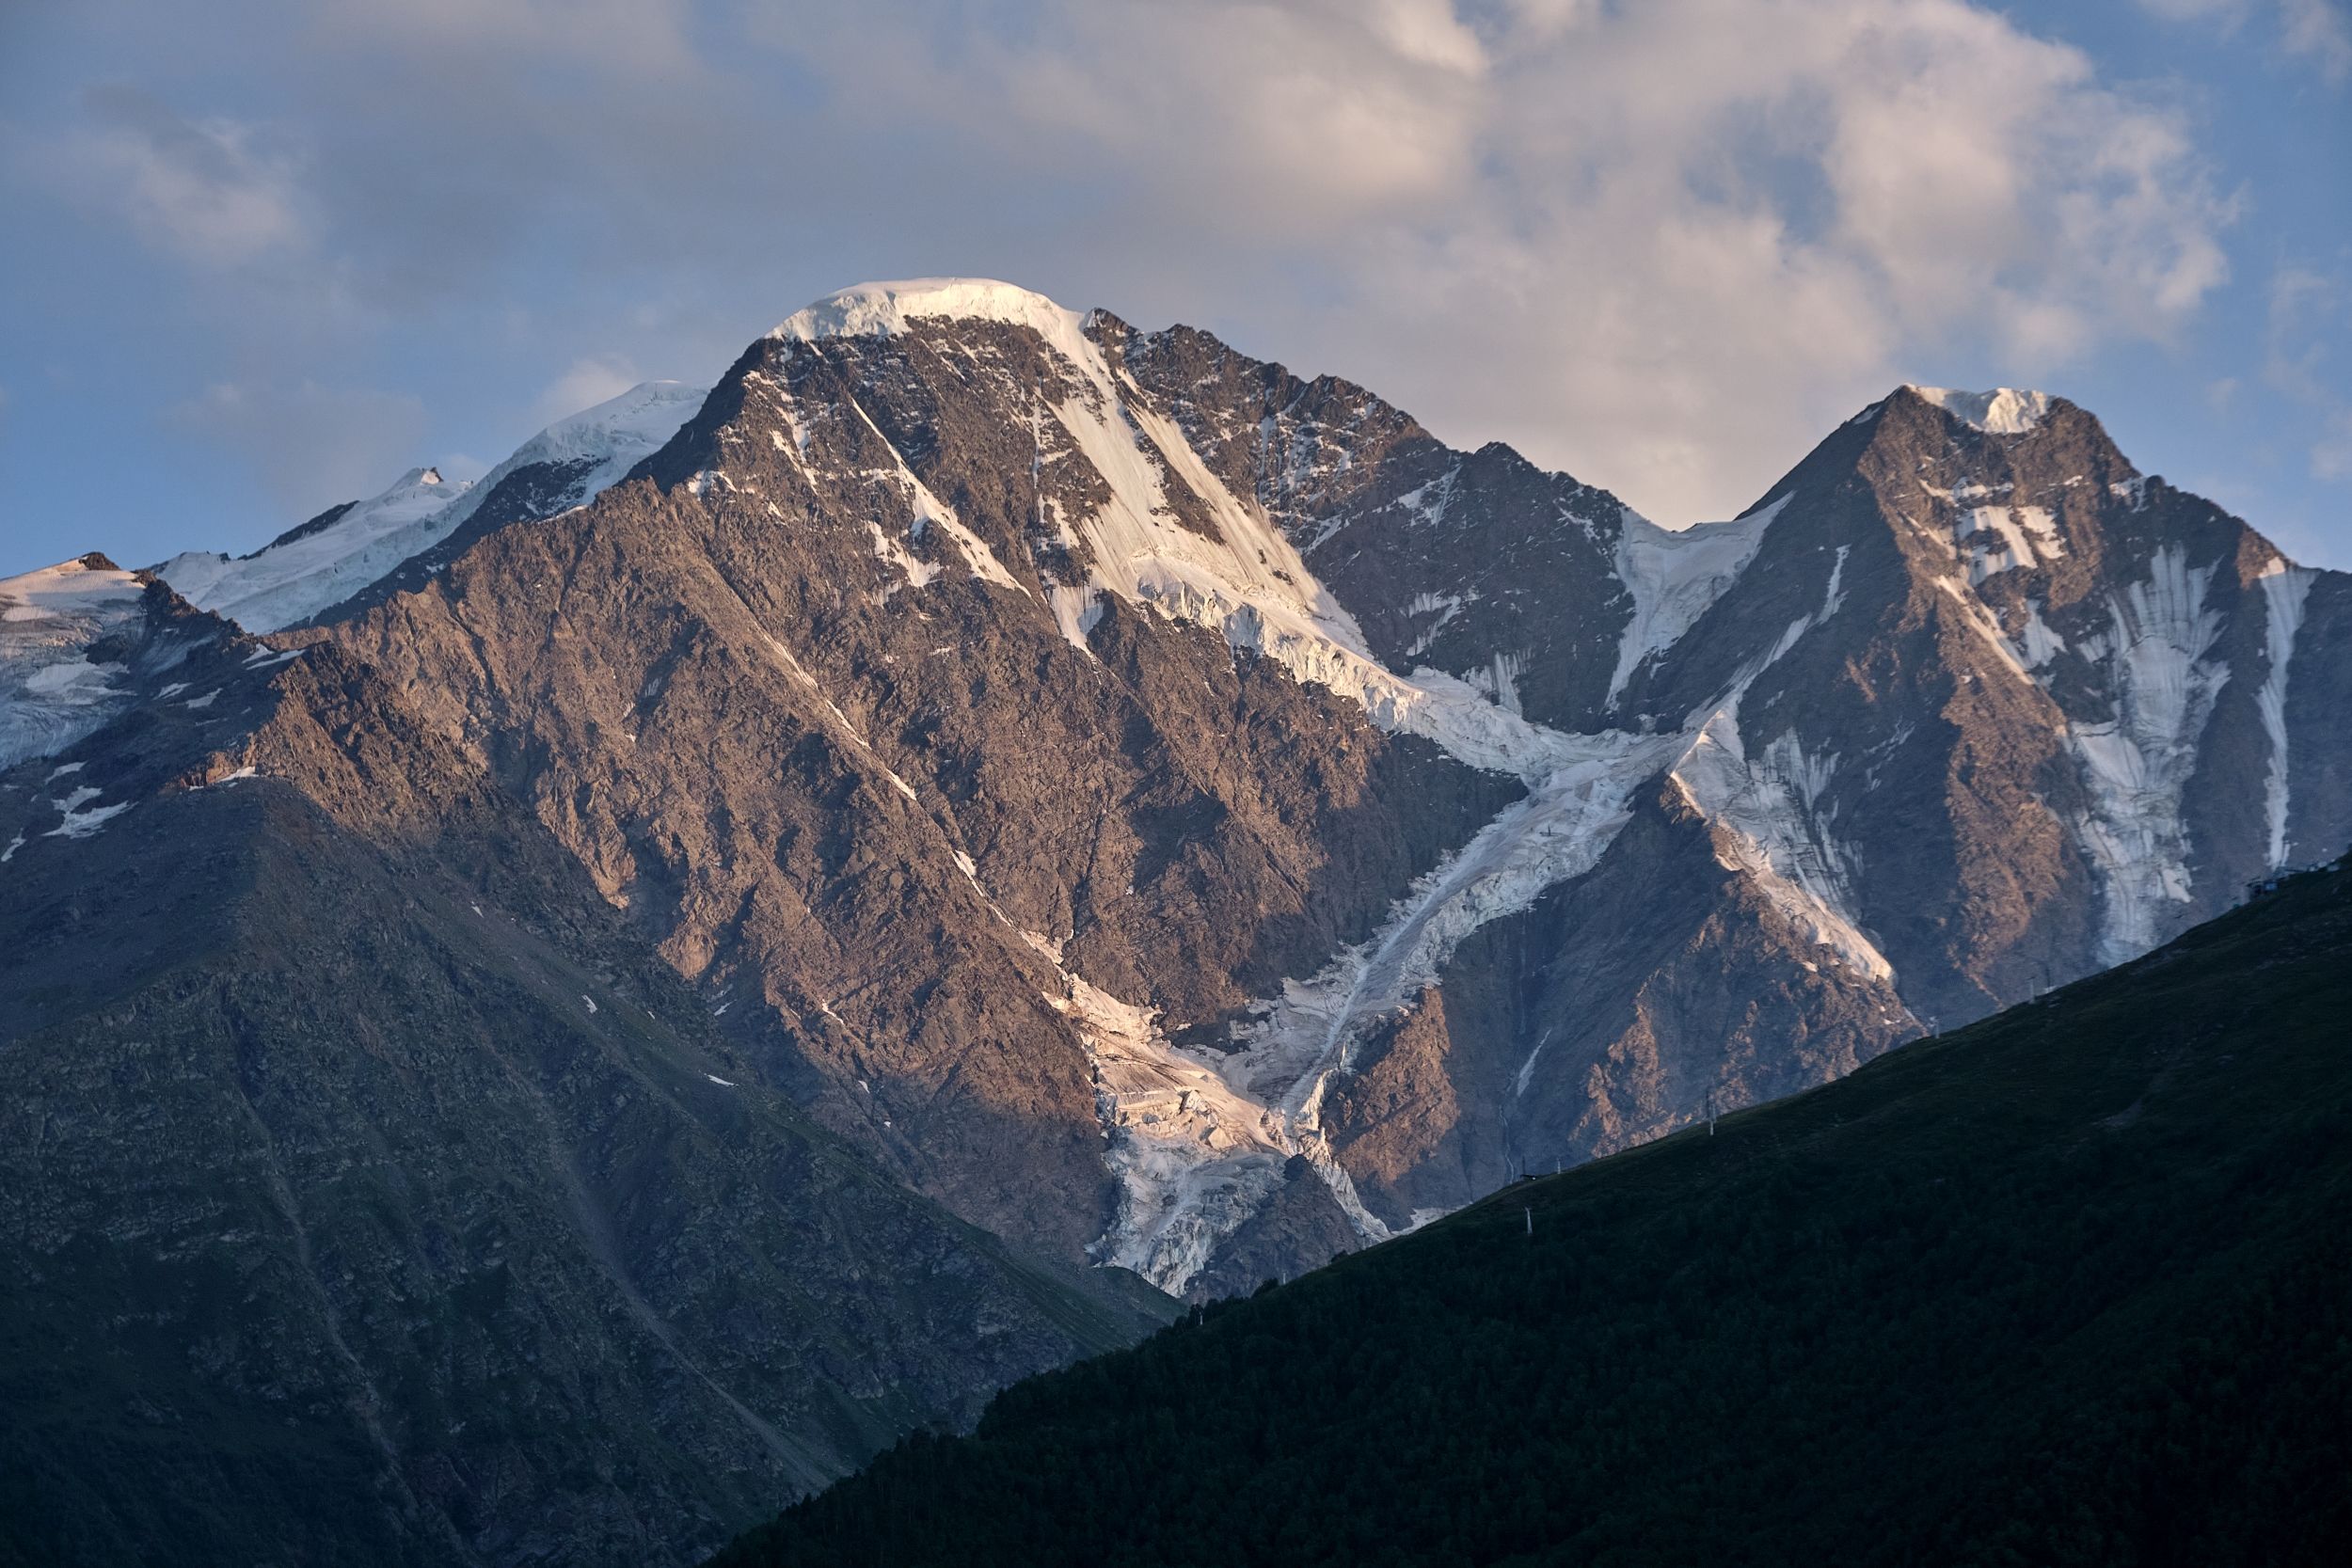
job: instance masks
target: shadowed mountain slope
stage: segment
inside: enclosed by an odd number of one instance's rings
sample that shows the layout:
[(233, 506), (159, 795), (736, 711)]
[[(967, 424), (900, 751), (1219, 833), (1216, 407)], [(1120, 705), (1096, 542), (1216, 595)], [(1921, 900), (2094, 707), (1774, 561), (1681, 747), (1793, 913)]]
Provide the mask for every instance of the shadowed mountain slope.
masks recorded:
[(1520, 1183), (1457, 1216), (1251, 1299), (1220, 1304), (1136, 1348), (1009, 1389), (968, 1438), (914, 1440), (721, 1555), (718, 1564), (1621, 1564), (1674, 1562), (2333, 1563), (2352, 1538), (2352, 871), (2312, 873), (2122, 969), (1869, 1064), (1843, 1082), (1559, 1176)]
[(167, 1550), (173, 1561), (405, 1563), (690, 1561), (774, 1497), (837, 1476), (915, 1422), (968, 1420), (990, 1386), (1136, 1337), (1165, 1303), (1130, 1275), (1040, 1263), (904, 1191), (820, 1131), (710, 1028), (696, 999), (602, 901), (577, 864), (469, 761), (431, 736), (367, 667), (337, 648), (277, 653), (214, 624), (214, 642), (178, 666), (181, 691), (134, 706), (66, 752), (0, 775), (0, 840), (13, 837), (0, 912), (0, 1232), (13, 1267), (0, 1318), (0, 1561), (119, 1563)]

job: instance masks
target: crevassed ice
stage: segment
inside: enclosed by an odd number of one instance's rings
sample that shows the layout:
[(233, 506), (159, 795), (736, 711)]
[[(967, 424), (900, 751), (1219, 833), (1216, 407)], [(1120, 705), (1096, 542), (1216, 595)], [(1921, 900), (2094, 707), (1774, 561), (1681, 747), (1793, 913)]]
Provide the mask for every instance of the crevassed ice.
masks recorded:
[(2272, 560), (2259, 578), (2265, 606), (2267, 667), (2258, 704), (2271, 750), (2265, 790), (2267, 863), (2274, 869), (2286, 864), (2288, 842), (2288, 735), (2285, 707), (2290, 662), (2308, 594), (2316, 574), (2308, 568), (2296, 566), (2281, 557)]
[(134, 699), (126, 665), (88, 657), (89, 646), (137, 619), (146, 585), (129, 571), (92, 567), (75, 560), (0, 581), (0, 768), (64, 748), (99, 728), (108, 716)]
[(2052, 400), (2047, 392), (2004, 388), (1979, 392), (1973, 392), (1913, 385), (1910, 389), (1969, 425), (1994, 435), (2021, 435), (2032, 429), (2046, 416)]
[[(1237, 1087), (1276, 1111), (1300, 1148), (1323, 1163), (1320, 1117), (1326, 1091), (1335, 1078), (1352, 1069), (1357, 1048), (1375, 1023), (1407, 1007), (1438, 975), (1460, 943), (1483, 925), (1527, 909), (1545, 889), (1590, 871), (1629, 817), (1631, 793), (1671, 758), (1680, 737), (1613, 733), (1571, 737), (1581, 750), (1414, 884), (1370, 940), (1343, 951), (1311, 979), (1286, 982), (1280, 995), (1258, 1004), (1221, 1068)], [(1378, 1225), (1362, 1215), (1358, 1224), (1376, 1237)]]
[(1629, 511), (1624, 515), (1616, 559), (1620, 577), (1634, 601), (1633, 612), (1621, 637), (1619, 654), (1606, 700), (1612, 705), (1642, 663), (1670, 649), (1732, 585), (1759, 550), (1766, 530), (1792, 500), (1792, 490), (1734, 521), (1700, 524), (1681, 531), (1665, 530)]
[(1158, 1027), (1156, 1011), (1122, 1002), (1063, 969), (1064, 995), (1046, 999), (1076, 1027), (1095, 1069), (1099, 1111), (1107, 1137), (1106, 1164), (1120, 1186), (1118, 1214), (1095, 1248), (1098, 1259), (1130, 1268), (1171, 1293), (1181, 1292), (1206, 1264), (1220, 1241), (1246, 1221), (1281, 1184), (1283, 1170), (1295, 1147), (1263, 1106), (1236, 1092), (1214, 1069), (1168, 1043)]
[(2189, 567), (2185, 551), (2167, 546), (2153, 554), (2149, 578), (2109, 601), (2111, 630), (2103, 646), (2082, 650), (2100, 664), (2115, 711), (2111, 721), (2069, 725), (2067, 736), (2091, 797), (2090, 812), (2078, 825), (2079, 837), (2101, 875), (2104, 895), (2100, 958), (2110, 966), (2133, 958), (2156, 944), (2163, 905), (2190, 898), (2189, 844), (2180, 799), (2197, 762), (2197, 741), (2230, 674), (2227, 663), (2206, 657), (2221, 632), (2223, 616), (2206, 602), (2214, 567)]
[(1834, 812), (1821, 803), (1839, 761), (1835, 753), (1808, 754), (1794, 731), (1785, 732), (1755, 757), (1749, 757), (1738, 723), (1739, 692), (1708, 717), (1669, 774), (1690, 803), (1715, 827), (1719, 864), (1746, 873), (1772, 905), (1858, 974), (1878, 982), (1892, 982), (1894, 969), (1860, 928), (1852, 912), (1849, 856), (1829, 828)]

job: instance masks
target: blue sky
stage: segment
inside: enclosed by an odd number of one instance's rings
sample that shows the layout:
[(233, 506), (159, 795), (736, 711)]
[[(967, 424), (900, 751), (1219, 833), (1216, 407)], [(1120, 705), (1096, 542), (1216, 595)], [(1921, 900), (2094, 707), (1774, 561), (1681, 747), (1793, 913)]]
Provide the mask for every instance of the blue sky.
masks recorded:
[(1835, 423), (1896, 383), (2042, 386), (2095, 409), (2140, 467), (2220, 499), (2307, 562), (2352, 569), (2352, 22), (2344, 0), (2100, 0), (2007, 9), (1951, 0), (871, 0), (858, 7), (661, 0), (11, 1), (0, 26), (0, 574), (98, 548), (135, 565), (193, 546), (241, 549), (424, 462), (477, 473), (550, 420), (650, 376), (713, 379), (750, 339), (813, 297), (859, 279), (956, 273), (1004, 277), (1150, 325), (1191, 321), (1262, 356), (1359, 378), (1461, 445), (1500, 437), (1676, 524), (1738, 512)]

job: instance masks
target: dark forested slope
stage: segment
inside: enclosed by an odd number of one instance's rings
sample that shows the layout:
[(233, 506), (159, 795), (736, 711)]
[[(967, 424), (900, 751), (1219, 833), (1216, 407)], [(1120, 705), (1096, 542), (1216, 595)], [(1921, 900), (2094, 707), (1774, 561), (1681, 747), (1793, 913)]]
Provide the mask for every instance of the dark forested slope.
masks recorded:
[(2352, 1536), (2352, 873), (2309, 875), (2124, 968), (1871, 1064), (1844, 1082), (1551, 1179), (1524, 1182), (1422, 1232), (1200, 1316), (1136, 1348), (1022, 1384), (997, 1399), (971, 1439), (917, 1438), (729, 1549), (722, 1564), (946, 1563), (2337, 1562)]

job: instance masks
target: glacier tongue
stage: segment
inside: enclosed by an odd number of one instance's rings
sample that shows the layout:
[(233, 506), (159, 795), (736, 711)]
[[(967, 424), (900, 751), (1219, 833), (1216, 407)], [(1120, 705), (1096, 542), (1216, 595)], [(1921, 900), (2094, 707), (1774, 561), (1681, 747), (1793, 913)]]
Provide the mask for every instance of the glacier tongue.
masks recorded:
[(1643, 663), (1668, 651), (1733, 584), (1760, 548), (1765, 531), (1794, 497), (1792, 491), (1732, 522), (1701, 524), (1679, 531), (1662, 529), (1629, 512), (1624, 515), (1617, 553), (1618, 574), (1634, 600), (1634, 610), (1621, 639), (1619, 654), (1606, 700), (1612, 705)]
[(1375, 1022), (1409, 1006), (1471, 932), (1494, 920), (1524, 911), (1549, 887), (1588, 872), (1628, 819), (1630, 794), (1670, 759), (1682, 737), (1610, 734), (1556, 737), (1579, 751), (1413, 886), (1368, 942), (1343, 951), (1311, 980), (1286, 982), (1281, 996), (1257, 1005), (1255, 1021), (1236, 1034), (1237, 1052), (1226, 1061), (1226, 1075), (1308, 1132), (1318, 1128), (1322, 1099), (1332, 1075), (1349, 1069), (1357, 1045)]
[[(1130, 1268), (1169, 1293), (1179, 1293), (1208, 1264), (1216, 1245), (1253, 1214), (1281, 1184), (1286, 1163), (1295, 1148), (1265, 1107), (1235, 1091), (1212, 1067), (1168, 1042), (1158, 1026), (1156, 1010), (1128, 1005), (1064, 970), (1065, 994), (1047, 1000), (1072, 1021), (1090, 1054), (1106, 1140), (1105, 1161), (1120, 1190), (1119, 1213), (1095, 1249), (1099, 1260)], [(1041, 938), (1031, 944), (1051, 954)]]
[(2215, 568), (2190, 568), (2183, 550), (2167, 545), (2152, 557), (2150, 578), (2109, 602), (2111, 634), (2082, 649), (2102, 665), (2116, 715), (2110, 721), (2071, 724), (2066, 734), (2091, 796), (2091, 810), (2076, 828), (2104, 884), (2101, 961), (2111, 965), (2130, 960), (2156, 944), (2162, 904), (2188, 901), (2190, 882), (2187, 829), (2181, 813), (2182, 794), (2197, 764), (2197, 742), (2229, 675), (2227, 664), (2204, 659), (2222, 629), (2223, 616), (2205, 603)]
[(1125, 1263), (1170, 1291), (1181, 1291), (1209, 1260), (1219, 1243), (1256, 1212), (1279, 1186), (1286, 1159), (1303, 1154), (1366, 1240), (1386, 1239), (1391, 1229), (1366, 1209), (1330, 1148), (1320, 1122), (1325, 1093), (1374, 1025), (1413, 1005), (1463, 940), (1484, 924), (1526, 910), (1546, 888), (1588, 872), (1628, 818), (1630, 793), (1670, 759), (1679, 737), (1613, 735), (1554, 737), (1575, 754), (1411, 888), (1371, 939), (1341, 952), (1313, 979), (1285, 982), (1281, 996), (1257, 1004), (1251, 1022), (1236, 1028), (1232, 1053), (1198, 1056), (1163, 1039), (1150, 1012), (1113, 999), (1065, 971), (1068, 998), (1056, 1004), (1072, 1015), (1094, 1057), (1110, 1144), (1106, 1158), (1123, 1191), (1120, 1217), (1100, 1246), (1106, 1260)]
[(2308, 594), (2316, 574), (2280, 559), (2273, 561), (2259, 578), (2265, 606), (2267, 668), (2259, 697), (2261, 715), (2272, 750), (2266, 779), (2267, 863), (2273, 869), (2285, 865), (2287, 857), (2288, 791), (2288, 734), (2285, 709), (2289, 666)]

